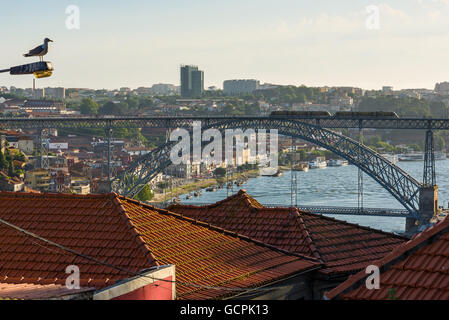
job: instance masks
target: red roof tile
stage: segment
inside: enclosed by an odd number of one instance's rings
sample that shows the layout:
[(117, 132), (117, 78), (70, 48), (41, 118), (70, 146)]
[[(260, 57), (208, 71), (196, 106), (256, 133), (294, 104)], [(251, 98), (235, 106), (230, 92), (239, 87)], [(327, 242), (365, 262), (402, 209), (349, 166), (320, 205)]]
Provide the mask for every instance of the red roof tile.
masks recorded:
[(4, 283), (0, 283), (0, 300), (36, 300), (59, 299), (63, 299), (69, 296), (73, 296), (95, 290), (92, 288), (68, 289), (65, 285), (49, 284), (43, 285), (24, 283), (16, 284)]
[(326, 295), (330, 299), (379, 300), (391, 299), (391, 293), (394, 292), (394, 297), (401, 300), (449, 300), (449, 219), (446, 218), (431, 228), (424, 231), (416, 236), (411, 240), (395, 248), (392, 252), (381, 259), (372, 263), (380, 268), (380, 290), (368, 290), (364, 284), (367, 274), (363, 271), (351, 277)]
[[(100, 195), (33, 194), (1, 192), (0, 197), (0, 218), (19, 227), (83, 254), (137, 273), (154, 265), (176, 264), (177, 293), (180, 299), (217, 298), (231, 292), (222, 290), (207, 290), (186, 284), (188, 283), (211, 286), (242, 287), (256, 287), (299, 272), (319, 267), (320, 263), (315, 260), (292, 254), (270, 246), (168, 211), (155, 208), (114, 194)], [(118, 280), (130, 277), (129, 273), (96, 263), (62, 250), (50, 244), (24, 234), (4, 224), (0, 224), (0, 283), (64, 284), (66, 279), (65, 268), (69, 265), (77, 265), (80, 269), (81, 285), (99, 288), (107, 286)]]
[(168, 209), (194, 219), (200, 220), (250, 237), (294, 253), (299, 253), (317, 258), (324, 262), (325, 266), (320, 272), (328, 273), (340, 273), (357, 271), (363, 268), (371, 262), (382, 257), (407, 239), (396, 235), (349, 223), (324, 216), (298, 210), (294, 208), (265, 208), (242, 190), (235, 195), (214, 204), (203, 206), (179, 205), (172, 205)]

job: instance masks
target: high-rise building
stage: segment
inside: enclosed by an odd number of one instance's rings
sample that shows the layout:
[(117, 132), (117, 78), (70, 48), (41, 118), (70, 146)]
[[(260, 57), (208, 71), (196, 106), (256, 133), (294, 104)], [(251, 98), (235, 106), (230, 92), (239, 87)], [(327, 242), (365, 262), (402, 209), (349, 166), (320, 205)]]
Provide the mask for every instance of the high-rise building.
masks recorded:
[(57, 99), (65, 99), (65, 88), (63, 87), (56, 87), (58, 88), (54, 88), (54, 97)]
[(249, 80), (228, 80), (224, 81), (223, 86), (224, 93), (229, 95), (236, 94), (240, 94), (251, 93), (259, 89), (260, 87), (260, 81), (252, 79), (247, 79)]
[(202, 71), (197, 70), (192, 72), (192, 96), (194, 97), (198, 97), (202, 95), (204, 90), (204, 72)]
[(43, 88), (41, 89), (34, 89), (33, 92), (33, 99), (44, 99), (45, 97), (45, 89)]
[(181, 96), (184, 98), (188, 98), (197, 97), (201, 96), (204, 90), (204, 72), (199, 70), (197, 66), (182, 65), (180, 70), (181, 82)]
[(449, 82), (443, 82), (441, 83), (437, 83), (435, 87), (435, 92), (441, 95), (449, 95)]
[(61, 87), (56, 87), (54, 88), (48, 87), (46, 88), (45, 89), (45, 97), (53, 99), (57, 99), (60, 100), (65, 99), (65, 88)]

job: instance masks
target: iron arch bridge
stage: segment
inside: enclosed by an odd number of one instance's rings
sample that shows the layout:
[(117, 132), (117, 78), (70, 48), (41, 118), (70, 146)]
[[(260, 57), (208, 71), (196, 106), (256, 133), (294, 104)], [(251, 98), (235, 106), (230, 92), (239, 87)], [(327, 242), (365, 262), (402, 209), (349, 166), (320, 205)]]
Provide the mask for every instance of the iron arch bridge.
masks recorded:
[[(231, 118), (218, 121), (206, 121), (202, 123), (202, 129), (214, 128), (222, 131), (226, 129), (277, 129), (279, 134), (305, 140), (327, 149), (355, 165), (376, 181), (404, 206), (411, 217), (418, 218), (420, 188), (424, 185), (409, 174), (374, 151), (354, 140), (317, 125), (296, 119), (250, 118)], [(111, 187), (113, 191), (132, 198), (138, 194), (143, 187), (170, 164), (170, 149), (178, 142), (169, 142), (144, 156), (141, 160), (130, 165), (128, 169), (111, 181)], [(187, 121), (182, 127), (191, 129), (192, 121)]]

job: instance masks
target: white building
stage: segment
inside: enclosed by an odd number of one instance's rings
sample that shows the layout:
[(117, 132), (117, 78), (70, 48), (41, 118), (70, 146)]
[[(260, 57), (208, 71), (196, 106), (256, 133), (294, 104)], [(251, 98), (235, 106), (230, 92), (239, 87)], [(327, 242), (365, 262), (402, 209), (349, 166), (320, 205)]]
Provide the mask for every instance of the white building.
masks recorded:
[(223, 82), (223, 89), (225, 94), (231, 95), (240, 94), (251, 93), (254, 91), (259, 89), (260, 85), (260, 81), (252, 79), (242, 79), (240, 80), (227, 80)]
[(441, 83), (437, 83), (435, 87), (435, 92), (441, 95), (449, 95), (449, 82), (443, 82)]
[(151, 94), (156, 95), (161, 95), (159, 96), (175, 94), (179, 93), (179, 88), (172, 84), (165, 84), (159, 83), (161, 84), (154, 84), (151, 88)]
[(392, 93), (393, 91), (393, 87), (391, 86), (383, 86), (382, 88), (382, 92), (385, 93)]

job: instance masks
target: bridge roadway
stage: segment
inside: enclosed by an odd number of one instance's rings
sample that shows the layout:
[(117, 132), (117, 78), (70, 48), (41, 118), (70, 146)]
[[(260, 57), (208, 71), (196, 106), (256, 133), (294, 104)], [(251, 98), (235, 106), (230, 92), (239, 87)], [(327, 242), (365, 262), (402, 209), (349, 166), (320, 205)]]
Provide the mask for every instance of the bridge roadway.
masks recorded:
[[(334, 215), (376, 216), (391, 217), (400, 217), (404, 218), (411, 217), (410, 212), (405, 209), (379, 208), (362, 208), (354, 207), (320, 206), (304, 206), (300, 205), (296, 207), (301, 210), (317, 214)], [(266, 204), (265, 207), (274, 208), (286, 208), (291, 207), (284, 204)], [(164, 209), (171, 204), (167, 202), (164, 202), (159, 203), (151, 204), (159, 208), (163, 208)], [(192, 203), (185, 203), (186, 205), (190, 205), (201, 206), (208, 205), (211, 203)]]
[(264, 123), (289, 120), (299, 121), (307, 124), (329, 129), (346, 128), (396, 129), (439, 130), (449, 130), (449, 119), (417, 118), (397, 118), (347, 117), (343, 118), (333, 117), (278, 116), (192, 116), (174, 115), (172, 116), (132, 117), (56, 117), (34, 118), (0, 118), (0, 129), (30, 129), (53, 128), (57, 129), (66, 128), (129, 128), (134, 127), (141, 128), (145, 127), (156, 128), (166, 128), (191, 127), (193, 121), (202, 121), (204, 126), (213, 127), (214, 123), (222, 123), (227, 120), (240, 121), (244, 124), (251, 125), (263, 128)]

